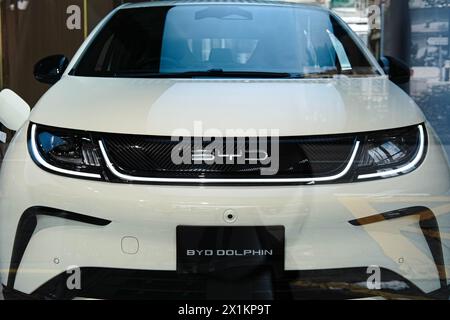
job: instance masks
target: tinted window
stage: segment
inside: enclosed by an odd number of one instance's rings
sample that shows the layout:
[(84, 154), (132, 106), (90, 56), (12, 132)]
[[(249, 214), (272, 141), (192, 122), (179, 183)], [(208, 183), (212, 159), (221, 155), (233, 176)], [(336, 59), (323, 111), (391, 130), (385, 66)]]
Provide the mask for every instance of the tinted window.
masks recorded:
[(220, 5), (219, 5), (186, 5), (126, 9), (119, 11), (108, 23), (84, 54), (73, 74), (84, 76), (153, 76), (176, 73), (218, 71), (224, 72), (283, 73), (300, 75), (345, 73), (350, 74), (373, 74), (377, 72), (345, 29), (327, 12), (320, 9), (297, 6)]

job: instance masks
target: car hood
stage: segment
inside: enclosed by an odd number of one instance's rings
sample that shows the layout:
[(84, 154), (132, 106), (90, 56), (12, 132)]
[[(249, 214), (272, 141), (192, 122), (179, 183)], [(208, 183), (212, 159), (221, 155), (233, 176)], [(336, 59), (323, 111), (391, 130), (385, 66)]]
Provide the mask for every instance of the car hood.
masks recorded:
[(370, 131), (414, 125), (425, 121), (422, 112), (406, 94), (385, 77), (361, 78), (340, 77), (329, 79), (244, 80), (238, 79), (140, 79), (96, 78), (65, 76), (43, 96), (34, 109), (30, 118), (32, 122), (53, 126), (94, 131), (154, 135), (179, 135), (212, 136), (230, 135), (229, 130), (247, 130), (246, 135), (261, 134), (262, 130), (274, 130), (267, 133), (285, 136), (331, 134)]

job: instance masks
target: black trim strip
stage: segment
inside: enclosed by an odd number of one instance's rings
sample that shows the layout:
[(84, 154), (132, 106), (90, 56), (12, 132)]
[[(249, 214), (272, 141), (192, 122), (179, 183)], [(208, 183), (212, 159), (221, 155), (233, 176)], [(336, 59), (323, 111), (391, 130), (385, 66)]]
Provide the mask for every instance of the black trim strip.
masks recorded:
[(37, 226), (37, 216), (41, 215), (46, 216), (57, 217), (68, 220), (76, 221), (98, 226), (104, 226), (108, 225), (112, 222), (109, 220), (99, 218), (85, 215), (47, 207), (31, 207), (23, 213), (18, 223), (13, 248), (7, 284), (8, 288), (14, 288), (14, 285), (18, 269), (29, 242)]
[(370, 216), (365, 217), (349, 221), (349, 223), (355, 226), (362, 226), (380, 222), (415, 215), (419, 215), (419, 225), (432, 255), (440, 280), (441, 288), (448, 288), (443, 250), (439, 227), (436, 217), (432, 211), (429, 208), (417, 206), (392, 211)]

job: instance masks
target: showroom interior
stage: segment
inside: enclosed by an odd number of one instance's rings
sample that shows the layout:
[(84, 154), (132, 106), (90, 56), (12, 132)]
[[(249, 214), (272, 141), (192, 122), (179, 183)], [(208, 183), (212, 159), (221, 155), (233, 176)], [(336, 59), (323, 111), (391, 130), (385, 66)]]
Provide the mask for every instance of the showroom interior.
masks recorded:
[[(287, 0), (291, 2), (312, 3), (329, 8), (337, 13), (356, 33), (377, 59), (386, 55), (400, 59), (411, 68), (411, 80), (400, 87), (415, 101), (435, 130), (446, 153), (450, 165), (450, 0)], [(0, 4), (0, 89), (8, 88), (19, 94), (32, 108), (51, 86), (36, 81), (32, 71), (36, 62), (44, 57), (56, 54), (62, 54), (71, 59), (83, 42), (94, 28), (110, 11), (126, 2), (143, 2), (145, 1), (107, 0), (2, 0)], [(14, 132), (0, 124), (0, 165)], [(448, 239), (450, 232), (449, 228), (442, 230)]]

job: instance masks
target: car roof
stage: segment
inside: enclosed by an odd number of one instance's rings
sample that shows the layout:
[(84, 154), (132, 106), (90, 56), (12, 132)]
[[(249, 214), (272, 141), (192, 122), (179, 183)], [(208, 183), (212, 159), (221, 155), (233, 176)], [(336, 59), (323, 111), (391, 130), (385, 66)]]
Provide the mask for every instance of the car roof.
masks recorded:
[(200, 5), (204, 4), (208, 5), (223, 4), (250, 5), (257, 5), (280, 6), (291, 6), (322, 9), (325, 11), (329, 11), (328, 9), (317, 3), (312, 2), (300, 3), (294, 0), (292, 1), (281, 1), (273, 0), (275, 1), (261, 0), (183, 0), (179, 1), (153, 1), (134, 3), (128, 3), (124, 4), (121, 8), (126, 9), (130, 8), (153, 7), (163, 6), (186, 5)]

